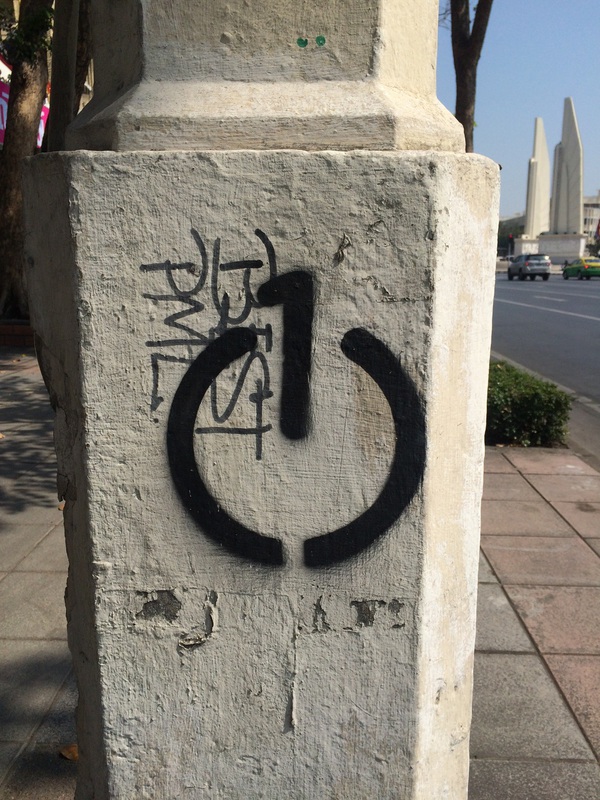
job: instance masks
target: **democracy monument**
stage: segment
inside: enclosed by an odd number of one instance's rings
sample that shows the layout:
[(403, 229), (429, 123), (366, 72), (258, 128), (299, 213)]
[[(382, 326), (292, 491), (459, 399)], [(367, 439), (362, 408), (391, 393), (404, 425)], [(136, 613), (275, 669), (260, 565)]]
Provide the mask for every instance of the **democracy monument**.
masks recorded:
[(515, 240), (515, 256), (524, 253), (546, 253), (556, 263), (568, 259), (577, 258), (584, 254), (587, 235), (584, 230), (583, 205), (583, 148), (572, 98), (565, 98), (564, 105), (562, 136), (560, 143), (555, 146), (552, 181), (552, 189), (550, 195), (550, 163), (542, 118), (535, 119), (534, 144), (533, 153), (529, 163), (525, 220), (523, 236)]

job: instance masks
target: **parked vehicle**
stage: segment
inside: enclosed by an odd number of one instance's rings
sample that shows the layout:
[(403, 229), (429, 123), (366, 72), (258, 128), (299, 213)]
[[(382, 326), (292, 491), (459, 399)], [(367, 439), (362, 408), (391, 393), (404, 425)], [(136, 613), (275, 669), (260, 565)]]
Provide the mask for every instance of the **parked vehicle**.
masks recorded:
[(575, 277), (580, 280), (585, 279), (589, 280), (593, 276), (600, 276), (600, 258), (592, 257), (585, 257), (576, 260), (563, 267), (563, 277), (566, 281), (571, 277)]
[(549, 256), (542, 254), (523, 254), (513, 258), (511, 262), (508, 266), (507, 273), (508, 280), (512, 280), (516, 276), (523, 282), (528, 276), (530, 280), (534, 280), (539, 274), (545, 281), (549, 279), (552, 263)]

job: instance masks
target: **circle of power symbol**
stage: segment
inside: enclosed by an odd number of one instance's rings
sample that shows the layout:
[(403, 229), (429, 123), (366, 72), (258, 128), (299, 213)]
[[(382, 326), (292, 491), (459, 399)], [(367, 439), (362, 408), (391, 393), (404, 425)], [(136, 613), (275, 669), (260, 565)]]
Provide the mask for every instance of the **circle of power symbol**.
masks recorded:
[[(364, 329), (355, 328), (346, 333), (341, 342), (342, 353), (367, 373), (380, 389), (389, 405), (395, 429), (395, 451), (386, 482), (373, 504), (347, 525), (304, 540), (304, 563), (311, 568), (326, 567), (360, 553), (386, 532), (400, 516), (415, 495), (422, 481), (425, 465), (425, 420), (421, 402), (413, 382), (391, 351), (379, 340)], [(167, 425), (167, 449), (170, 468), (175, 487), (188, 512), (206, 535), (235, 554), (256, 562), (276, 566), (285, 563), (282, 541), (250, 529), (230, 516), (210, 493), (199, 472), (194, 453), (194, 426), (199, 407), (212, 382), (232, 363), (254, 349), (257, 343), (257, 335), (247, 327), (229, 329), (205, 348), (187, 370), (173, 398)], [(258, 301), (265, 306), (284, 305), (283, 365), (280, 422), (282, 433), (290, 439), (299, 439), (307, 435), (313, 302), (312, 276), (305, 271), (297, 270), (273, 277), (259, 288)]]

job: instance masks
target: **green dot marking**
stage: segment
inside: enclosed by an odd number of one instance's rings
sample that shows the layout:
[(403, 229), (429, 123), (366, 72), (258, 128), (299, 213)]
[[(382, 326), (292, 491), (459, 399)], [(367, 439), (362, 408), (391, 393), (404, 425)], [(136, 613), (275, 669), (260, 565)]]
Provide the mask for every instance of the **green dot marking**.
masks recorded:
[(326, 37), (321, 35), (316, 37), (316, 42), (317, 46), (321, 47), (325, 45), (326, 41)]
[(302, 48), (305, 48), (308, 44), (308, 39), (300, 37), (297, 40), (297, 45)]

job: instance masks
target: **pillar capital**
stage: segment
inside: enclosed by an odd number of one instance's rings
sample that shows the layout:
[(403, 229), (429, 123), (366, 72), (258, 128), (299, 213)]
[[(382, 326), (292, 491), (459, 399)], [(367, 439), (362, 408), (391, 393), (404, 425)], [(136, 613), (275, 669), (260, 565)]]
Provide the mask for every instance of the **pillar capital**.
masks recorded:
[(291, 0), (273, 0), (260, 4), (242, 0), (219, 2), (176, 0), (168, 4), (154, 0), (99, 0), (94, 5), (95, 97), (71, 128), (67, 141), (70, 148), (127, 150), (214, 149), (425, 149), (461, 151), (464, 147), (462, 128), (435, 97), (438, 0), (329, 0), (320, 4)]

